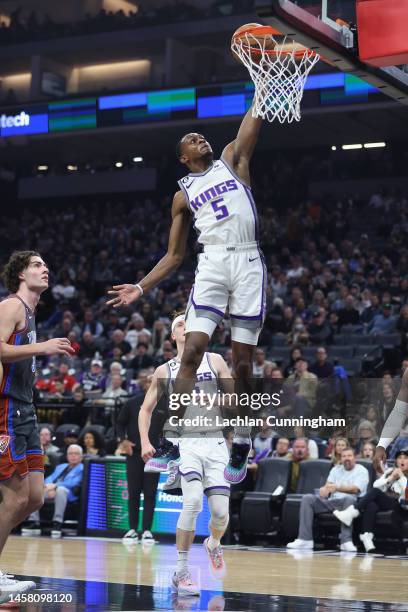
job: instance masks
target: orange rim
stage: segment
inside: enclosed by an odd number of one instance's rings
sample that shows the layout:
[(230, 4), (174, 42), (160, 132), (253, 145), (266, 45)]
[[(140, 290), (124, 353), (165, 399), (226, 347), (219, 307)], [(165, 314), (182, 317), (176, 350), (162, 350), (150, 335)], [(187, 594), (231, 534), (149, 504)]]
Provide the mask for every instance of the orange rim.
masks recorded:
[[(275, 51), (275, 49), (265, 49), (261, 52), (258, 48), (253, 48), (247, 45), (242, 45), (245, 50), (251, 50), (251, 53), (255, 55), (260, 55), (264, 53), (271, 56), (286, 55), (292, 55), (297, 58), (303, 57), (306, 53), (311, 57), (317, 56), (316, 52), (306, 47), (302, 50), (294, 51), (284, 51), (286, 50)], [(254, 28), (248, 28), (241, 31), (238, 35), (234, 35), (231, 42), (233, 44), (244, 39), (247, 34), (252, 34), (255, 38), (256, 34), (265, 36), (267, 35), (284, 36), (280, 31), (270, 26), (259, 26)]]

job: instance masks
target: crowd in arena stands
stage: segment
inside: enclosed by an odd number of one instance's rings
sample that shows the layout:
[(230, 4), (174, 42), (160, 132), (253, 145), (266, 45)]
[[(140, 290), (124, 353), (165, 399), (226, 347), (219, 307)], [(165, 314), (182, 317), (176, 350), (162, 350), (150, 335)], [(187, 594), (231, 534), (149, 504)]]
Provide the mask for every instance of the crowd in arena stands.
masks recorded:
[(28, 41), (49, 39), (67, 36), (84, 35), (178, 22), (183, 22), (208, 18), (249, 12), (253, 8), (254, 0), (219, 0), (209, 3), (208, 9), (198, 8), (191, 0), (173, 0), (173, 3), (166, 3), (161, 6), (152, 6), (147, 2), (140, 2), (137, 11), (125, 13), (122, 9), (115, 12), (102, 9), (95, 15), (87, 14), (84, 20), (77, 22), (55, 22), (48, 14), (41, 18), (33, 11), (29, 12), (24, 10), (23, 4), (10, 13), (9, 25), (4, 21), (0, 21), (0, 44), (10, 44)]
[[(258, 416), (314, 418), (320, 415), (346, 418), (346, 428), (268, 425), (254, 430), (254, 451), (248, 476), (254, 482), (261, 459), (270, 456), (286, 457), (293, 462), (291, 490), (295, 490), (301, 462), (320, 457), (339, 465), (344, 448), (351, 446), (360, 458), (371, 460), (381, 429), (395, 402), (403, 373), (408, 366), (408, 264), (407, 231), (408, 200), (404, 195), (377, 190), (366, 200), (354, 197), (301, 200), (297, 206), (283, 206), (270, 185), (259, 180), (255, 194), (260, 214), (261, 242), (268, 268), (266, 321), (254, 358), (254, 386), (280, 393), (280, 404), (258, 410)], [(150, 194), (127, 201), (120, 195), (85, 203), (63, 201), (50, 208), (49, 203), (18, 204), (18, 216), (13, 216), (12, 207), (0, 218), (1, 266), (15, 248), (37, 249), (47, 261), (51, 272), (51, 289), (44, 294), (37, 311), (38, 339), (66, 335), (77, 352), (70, 361), (54, 357), (37, 359), (36, 402), (39, 422), (49, 425), (41, 432), (50, 476), (65, 458), (69, 445), (80, 443), (84, 456), (121, 453), (114, 430), (117, 417), (126, 398), (143, 394), (153, 369), (173, 357), (176, 351), (170, 335), (171, 313), (186, 306), (194, 274), (195, 244), (191, 239), (185, 264), (171, 277), (132, 306), (117, 311), (106, 306), (108, 287), (123, 282), (138, 282), (166, 252), (169, 226), (170, 197), (159, 194), (157, 201)], [(227, 316), (214, 335), (210, 350), (222, 353), (231, 369), (230, 324)], [(391, 460), (408, 446), (408, 431), (403, 431), (388, 453)], [(363, 341), (366, 353), (350, 359)], [(4, 286), (0, 284), (0, 298), (7, 294)], [(151, 219), (155, 220), (154, 235), (151, 230)]]

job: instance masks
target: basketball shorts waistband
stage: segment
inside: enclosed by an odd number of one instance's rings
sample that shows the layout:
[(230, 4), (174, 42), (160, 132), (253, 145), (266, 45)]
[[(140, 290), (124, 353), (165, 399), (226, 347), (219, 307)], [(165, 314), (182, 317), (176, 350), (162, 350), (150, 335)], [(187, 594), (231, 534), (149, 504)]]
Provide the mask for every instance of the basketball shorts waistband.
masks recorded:
[(218, 244), (212, 245), (205, 245), (203, 252), (210, 252), (214, 251), (223, 252), (240, 252), (245, 251), (254, 250), (259, 248), (259, 244), (256, 240), (252, 242), (242, 243), (234, 245), (216, 245)]

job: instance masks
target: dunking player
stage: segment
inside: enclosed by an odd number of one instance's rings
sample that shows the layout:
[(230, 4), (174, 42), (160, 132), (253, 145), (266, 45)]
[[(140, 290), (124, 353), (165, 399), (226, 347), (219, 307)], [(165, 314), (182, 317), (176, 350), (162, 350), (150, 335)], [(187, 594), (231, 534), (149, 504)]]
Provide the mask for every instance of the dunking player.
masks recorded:
[(377, 472), (383, 472), (387, 457), (386, 450), (393, 441), (400, 433), (404, 426), (408, 418), (408, 368), (404, 373), (402, 379), (401, 387), (394, 406), (385, 423), (378, 442), (373, 461), (373, 465)]
[[(200, 365), (212, 334), (228, 308), (232, 326), (232, 351), (237, 393), (248, 392), (254, 351), (264, 319), (266, 270), (262, 255), (258, 245), (258, 218), (250, 187), (249, 163), (257, 140), (262, 120), (252, 117), (252, 107), (244, 117), (235, 140), (226, 146), (219, 160), (214, 160), (211, 146), (201, 134), (193, 133), (186, 134), (177, 145), (178, 158), (191, 172), (179, 182), (180, 190), (174, 196), (172, 208), (172, 221), (167, 252), (149, 274), (136, 285), (127, 284), (115, 286), (109, 293), (114, 296), (108, 303), (116, 307), (129, 304), (157, 285), (181, 264), (186, 250), (186, 244), (192, 217), (199, 234), (198, 241), (205, 248), (199, 257), (195, 283), (192, 289), (186, 315), (186, 342), (174, 392), (179, 393), (191, 392), (195, 383), (197, 369)], [(230, 461), (225, 471), (225, 479), (233, 483), (240, 482), (245, 476), (250, 443), (250, 428), (238, 427), (235, 432)], [(238, 410), (241, 417), (249, 416), (249, 405), (238, 404)], [(178, 416), (183, 417), (183, 408), (177, 411)]]
[[(177, 523), (176, 544), (178, 557), (176, 570), (173, 576), (173, 585), (180, 595), (199, 595), (198, 586), (193, 582), (188, 566), (188, 555), (195, 533), (196, 519), (202, 508), (203, 491), (207, 496), (211, 515), (209, 527), (211, 535), (205, 540), (204, 545), (209, 557), (210, 567), (215, 577), (221, 578), (226, 571), (220, 541), (226, 529), (229, 519), (229, 496), (230, 488), (224, 478), (224, 469), (228, 462), (229, 455), (222, 429), (216, 421), (215, 415), (222, 416), (218, 408), (208, 411), (205, 407), (189, 405), (184, 419), (208, 415), (209, 421), (203, 426), (181, 428), (182, 435), (179, 440), (181, 485), (183, 494), (183, 507)], [(186, 346), (185, 319), (184, 315), (179, 315), (172, 322), (172, 338), (177, 344), (177, 356), (156, 369), (151, 385), (147, 393), (139, 413), (139, 424), (142, 457), (146, 462), (153, 457), (155, 449), (150, 442), (148, 434), (152, 414), (162, 391), (160, 384), (167, 379), (170, 392), (180, 368), (183, 354)], [(206, 352), (198, 368), (196, 384), (200, 389), (200, 381), (205, 381), (205, 392), (216, 395), (218, 390), (218, 378), (231, 379), (228, 366), (220, 355)]]
[[(0, 325), (1, 357), (4, 371), (0, 386), (0, 486), (1, 498), (0, 511), (0, 555), (12, 529), (43, 504), (43, 457), (34, 409), (32, 391), (35, 374), (35, 355), (69, 355), (74, 352), (68, 339), (59, 338), (37, 343), (34, 312), (41, 295), (48, 287), (48, 268), (39, 254), (33, 251), (21, 251), (13, 254), (4, 269), (4, 277), (6, 286), (11, 293), (0, 305)], [(15, 595), (35, 588), (35, 583), (28, 581), (17, 581), (0, 570), (0, 603), (8, 602), (11, 595)]]

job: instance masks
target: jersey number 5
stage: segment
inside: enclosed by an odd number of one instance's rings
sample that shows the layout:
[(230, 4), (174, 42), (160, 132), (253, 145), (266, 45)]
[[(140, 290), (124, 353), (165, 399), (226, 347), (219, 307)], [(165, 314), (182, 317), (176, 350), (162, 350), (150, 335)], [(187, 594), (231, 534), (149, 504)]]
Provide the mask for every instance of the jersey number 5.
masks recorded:
[(227, 207), (224, 205), (219, 206), (219, 204), (224, 201), (222, 197), (212, 201), (211, 204), (213, 209), (216, 214), (216, 220), (220, 220), (228, 216), (229, 215)]

